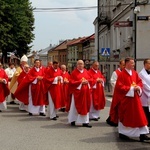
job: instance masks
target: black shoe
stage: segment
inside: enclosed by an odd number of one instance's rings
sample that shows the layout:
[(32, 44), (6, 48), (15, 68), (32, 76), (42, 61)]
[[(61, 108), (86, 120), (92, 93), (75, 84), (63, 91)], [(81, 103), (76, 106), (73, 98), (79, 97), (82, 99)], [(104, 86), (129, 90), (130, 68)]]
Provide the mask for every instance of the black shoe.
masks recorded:
[(100, 117), (96, 118), (99, 119), (100, 119)]
[(119, 133), (119, 138), (125, 140), (129, 140), (131, 139), (127, 136), (123, 134)]
[(0, 110), (1, 113), (3, 111), (1, 110)]
[(75, 121), (73, 121), (72, 123), (71, 121), (71, 126), (75, 126)]
[(8, 104), (17, 104), (13, 101), (12, 101)]
[(61, 108), (60, 111), (65, 112), (65, 108)]
[(56, 118), (59, 118), (58, 114), (57, 116), (56, 114)]
[(150, 140), (150, 136), (149, 138), (146, 134), (141, 134), (140, 137), (139, 137), (141, 142), (145, 142), (143, 141), (147, 140), (145, 141)]
[(29, 113), (29, 116), (33, 116), (33, 114), (31, 113)]
[(41, 116), (47, 116), (43, 113), (38, 114)]
[(98, 118), (92, 118), (89, 120), (98, 121)]
[(113, 122), (110, 120), (110, 116), (109, 116), (106, 121), (108, 125), (109, 124), (111, 126), (117, 127), (118, 125), (118, 124)]
[(83, 123), (82, 126), (85, 127), (91, 128), (93, 126), (87, 123)]
[(58, 118), (54, 117), (50, 119), (56, 121), (57, 119)]

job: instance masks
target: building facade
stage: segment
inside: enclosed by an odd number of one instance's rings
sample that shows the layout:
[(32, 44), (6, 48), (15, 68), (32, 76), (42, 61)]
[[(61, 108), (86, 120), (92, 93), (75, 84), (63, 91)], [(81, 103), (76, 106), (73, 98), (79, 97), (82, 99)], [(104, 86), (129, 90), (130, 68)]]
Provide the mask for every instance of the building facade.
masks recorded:
[[(143, 0), (137, 1), (139, 0), (98, 0), (98, 15), (94, 22), (95, 28), (95, 48), (97, 51), (97, 58), (100, 62), (101, 66), (101, 69), (104, 73), (106, 75), (108, 84), (109, 84), (109, 80), (112, 72), (118, 67), (118, 63), (120, 59), (124, 59), (126, 57), (133, 57), (136, 61), (136, 67), (137, 71), (141, 70), (143, 66), (143, 60), (148, 57), (150, 57), (150, 52), (148, 49), (149, 45), (150, 33), (150, 21), (148, 16), (150, 16), (150, 9), (149, 0)], [(109, 49), (109, 55), (102, 55), (103, 49)]]

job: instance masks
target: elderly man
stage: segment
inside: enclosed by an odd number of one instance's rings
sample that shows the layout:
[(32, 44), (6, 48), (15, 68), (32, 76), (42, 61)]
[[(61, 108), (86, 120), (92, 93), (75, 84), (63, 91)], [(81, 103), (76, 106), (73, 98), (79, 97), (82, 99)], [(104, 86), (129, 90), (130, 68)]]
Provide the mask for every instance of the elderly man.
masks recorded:
[(10, 104), (14, 104), (15, 102), (14, 103), (15, 98), (13, 94), (14, 94), (16, 90), (18, 85), (17, 80), (18, 76), (19, 76), (23, 69), (25, 64), (27, 64), (28, 58), (25, 56), (27, 55), (23, 55), (20, 60), (20, 66), (16, 68), (16, 70), (12, 78), (10, 84), (10, 88), (9, 86), (10, 90), (11, 93), (12, 97), (12, 98), (10, 102)]
[(112, 121), (117, 119), (116, 116), (119, 116), (118, 117), (118, 121), (119, 121), (118, 125), (119, 137), (122, 139), (129, 139), (129, 137), (139, 137), (141, 142), (145, 141), (146, 140), (150, 140), (150, 139), (146, 134), (150, 133), (149, 132), (149, 130), (147, 126), (147, 120), (144, 112), (142, 107), (140, 97), (142, 93), (142, 81), (139, 77), (137, 73), (134, 69), (135, 63), (133, 58), (126, 58), (125, 61), (125, 68), (120, 74), (118, 77), (115, 88), (113, 98), (117, 98), (119, 99), (114, 110), (117, 114), (115, 116), (115, 112), (114, 111), (114, 115), (111, 116)]
[(3, 109), (4, 111), (7, 107), (6, 104), (6, 98), (9, 94), (8, 83), (8, 77), (3, 68), (2, 69), (2, 65), (0, 62), (0, 113)]
[(61, 107), (61, 111), (63, 111), (64, 112), (66, 108), (67, 110), (69, 103), (69, 85), (70, 75), (66, 70), (66, 65), (61, 65), (61, 68), (62, 74), (61, 74), (63, 79), (62, 90), (62, 96)]
[(92, 79), (93, 79), (92, 92), (92, 100), (89, 116), (90, 116), (90, 120), (98, 121), (100, 113), (100, 110), (104, 109), (105, 105), (105, 100), (104, 89), (104, 85), (105, 79), (101, 72), (100, 73), (99, 66), (99, 62), (95, 61), (96, 62), (93, 62), (91, 69), (90, 68), (89, 73)]
[(144, 66), (142, 70), (140, 71), (139, 75), (141, 79), (143, 84), (142, 93), (141, 100), (144, 111), (148, 121), (148, 125), (150, 128), (150, 57), (149, 59), (145, 59), (144, 62)]
[(68, 118), (68, 122), (71, 123), (72, 126), (74, 126), (78, 124), (81, 125), (81, 123), (83, 127), (92, 127), (89, 123), (89, 114), (91, 103), (91, 78), (87, 70), (85, 69), (84, 68), (84, 63), (82, 60), (78, 60), (77, 63), (77, 68), (71, 73), (70, 82), (70, 93), (72, 94), (70, 110), (69, 111)]
[(30, 116), (31, 116), (35, 114), (37, 115), (38, 114), (42, 116), (45, 116), (45, 107), (46, 97), (44, 93), (44, 84), (43, 79), (44, 75), (44, 71), (45, 70), (41, 69), (41, 64), (39, 59), (36, 59), (34, 62), (34, 66), (25, 77), (21, 83), (19, 85), (15, 93), (16, 98), (20, 99), (18, 100), (20, 101), (27, 105), (28, 105), (28, 111)]
[[(28, 73), (30, 69), (29, 65), (27, 64), (25, 64), (24, 67), (23, 71), (21, 72), (17, 79), (18, 85), (19, 87), (20, 84), (26, 76)], [(27, 111), (27, 105), (26, 105), (22, 102), (19, 101), (19, 110), (24, 111), (24, 110)]]

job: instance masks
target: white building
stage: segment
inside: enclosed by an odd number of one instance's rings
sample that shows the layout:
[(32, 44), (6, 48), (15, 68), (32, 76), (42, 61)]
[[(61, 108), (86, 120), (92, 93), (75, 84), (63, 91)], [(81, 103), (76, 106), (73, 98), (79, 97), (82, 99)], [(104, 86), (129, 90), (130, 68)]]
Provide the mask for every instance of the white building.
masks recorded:
[[(140, 71), (143, 66), (143, 60), (148, 57), (150, 57), (150, 52), (149, 48), (150, 44), (149, 40), (150, 38), (150, 4), (149, 0), (98, 0), (98, 15), (94, 22), (95, 28), (95, 45), (99, 56), (98, 59), (100, 62), (101, 66), (101, 70), (105, 72), (107, 77), (107, 81), (109, 81), (111, 73), (117, 68), (118, 63), (120, 59), (127, 57), (131, 57), (135, 58), (136, 62), (136, 67), (137, 71)], [(101, 54), (103, 48), (109, 48), (110, 50), (110, 55), (108, 56), (104, 56), (104, 58)]]

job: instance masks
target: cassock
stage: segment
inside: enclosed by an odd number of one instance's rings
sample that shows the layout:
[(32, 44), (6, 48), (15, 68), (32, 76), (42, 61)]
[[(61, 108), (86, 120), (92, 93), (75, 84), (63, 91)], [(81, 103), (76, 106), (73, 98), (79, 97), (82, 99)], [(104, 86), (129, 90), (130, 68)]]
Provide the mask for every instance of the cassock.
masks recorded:
[(7, 108), (6, 104), (6, 100), (5, 100), (8, 95), (9, 95), (8, 80), (8, 76), (7, 76), (5, 71), (4, 70), (0, 68), (0, 79), (1, 79), (5, 82), (0, 82), (0, 110), (3, 110)]
[(118, 101), (116, 101), (116, 106), (112, 112), (111, 117), (111, 118), (114, 123), (117, 119), (119, 122), (118, 127), (119, 133), (123, 134), (130, 137), (139, 137), (141, 133), (142, 134), (146, 134), (150, 132), (149, 131), (147, 125), (147, 120), (142, 107), (140, 97), (142, 91), (141, 91), (138, 93), (134, 91), (134, 86), (140, 86), (138, 87), (142, 88), (142, 82), (137, 73), (135, 70), (130, 70), (124, 69), (120, 74), (117, 80), (114, 93), (114, 97), (112, 98), (118, 98)]
[(140, 72), (139, 75), (140, 79), (141, 78), (143, 85), (141, 98), (141, 102), (146, 116), (148, 121), (148, 126), (150, 126), (150, 72), (146, 71), (144, 67)]
[(37, 77), (40, 76), (44, 77), (44, 70), (39, 68), (33, 67), (25, 77), (18, 87), (15, 93), (15, 97), (20, 101), (27, 105), (28, 105), (28, 109), (29, 113), (36, 114), (41, 113), (45, 113), (46, 95), (44, 93), (44, 84), (43, 79), (41, 80), (37, 80)]
[[(56, 117), (57, 110), (61, 108), (62, 91), (62, 89), (63, 79), (61, 75), (62, 75), (62, 70), (61, 72), (60, 68), (54, 69), (53, 66), (48, 69), (47, 70), (45, 74), (45, 93), (48, 93), (48, 98), (49, 104), (47, 112), (47, 117), (51, 117), (49, 118), (52, 119)], [(58, 77), (62, 78), (61, 79), (61, 81), (58, 81)]]
[(68, 109), (68, 107), (70, 103), (69, 98), (70, 100), (69, 95), (70, 97), (69, 92), (69, 86), (70, 74), (67, 72), (62, 72), (63, 83), (62, 86), (62, 95), (61, 108), (64, 108), (62, 107), (66, 108), (67, 111)]
[[(71, 104), (68, 116), (68, 122), (70, 123), (75, 121), (78, 124), (85, 123), (89, 123), (89, 114), (91, 103), (91, 88), (92, 80), (87, 70), (85, 69), (81, 70), (75, 69), (71, 74), (69, 88), (72, 95), (71, 100)], [(84, 85), (82, 85), (82, 80), (86, 80), (84, 79), (88, 80), (89, 83)]]
[[(93, 79), (92, 84), (92, 101), (90, 111), (90, 119), (98, 119), (99, 117), (100, 111), (102, 108), (103, 110), (105, 106), (105, 102), (104, 87), (104, 83), (105, 79), (104, 77), (99, 70), (94, 70), (92, 67), (89, 71), (89, 73), (92, 79)], [(98, 80), (99, 78), (103, 79), (103, 82), (101, 83), (97, 82), (97, 78)]]

